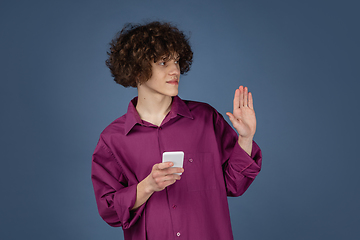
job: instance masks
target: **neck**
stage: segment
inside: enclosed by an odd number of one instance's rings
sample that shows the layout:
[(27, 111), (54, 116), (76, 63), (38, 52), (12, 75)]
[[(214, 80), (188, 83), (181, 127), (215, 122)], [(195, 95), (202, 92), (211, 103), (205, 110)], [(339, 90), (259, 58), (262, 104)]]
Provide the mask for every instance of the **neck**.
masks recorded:
[(148, 95), (146, 96), (138, 92), (138, 99), (136, 109), (141, 119), (145, 121), (149, 122), (155, 125), (160, 126), (163, 120), (170, 110), (171, 108), (172, 101), (172, 97), (171, 96), (157, 95)]

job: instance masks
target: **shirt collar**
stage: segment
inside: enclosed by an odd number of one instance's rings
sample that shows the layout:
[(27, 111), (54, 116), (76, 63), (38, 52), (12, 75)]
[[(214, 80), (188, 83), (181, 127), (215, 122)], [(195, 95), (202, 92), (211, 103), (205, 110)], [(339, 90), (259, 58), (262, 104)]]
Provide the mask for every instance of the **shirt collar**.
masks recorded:
[[(143, 121), (141, 119), (136, 109), (136, 106), (138, 98), (137, 96), (130, 101), (126, 115), (125, 124), (125, 135), (128, 135), (132, 128), (137, 124), (143, 125)], [(173, 99), (171, 109), (168, 115), (168, 117), (173, 118), (179, 115), (190, 119), (194, 119), (187, 105), (180, 97), (176, 96)]]

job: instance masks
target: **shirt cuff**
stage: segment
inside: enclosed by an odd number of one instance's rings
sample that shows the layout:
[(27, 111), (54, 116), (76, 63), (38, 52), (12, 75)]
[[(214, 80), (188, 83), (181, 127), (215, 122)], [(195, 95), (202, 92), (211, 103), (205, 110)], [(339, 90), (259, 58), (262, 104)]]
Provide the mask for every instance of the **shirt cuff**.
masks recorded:
[(250, 178), (255, 178), (258, 174), (260, 172), (262, 161), (262, 156), (261, 151), (259, 147), (256, 143), (257, 142), (253, 141), (252, 152), (250, 157), (243, 149), (242, 149), (238, 143), (236, 143), (232, 154), (230, 158), (230, 159), (234, 159), (231, 162), (232, 168), (237, 171)]
[(137, 191), (137, 184), (130, 186), (122, 189), (116, 192), (115, 197), (115, 202), (114, 206), (122, 224), (123, 229), (127, 229), (131, 227), (140, 217), (145, 207), (146, 202), (141, 206), (135, 210), (131, 210), (135, 204)]

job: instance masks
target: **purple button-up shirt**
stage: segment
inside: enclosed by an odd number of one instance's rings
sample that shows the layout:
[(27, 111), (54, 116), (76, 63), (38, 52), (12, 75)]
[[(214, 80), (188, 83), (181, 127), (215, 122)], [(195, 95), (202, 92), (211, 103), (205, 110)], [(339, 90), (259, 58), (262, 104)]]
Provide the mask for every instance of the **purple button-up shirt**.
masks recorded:
[[(173, 100), (171, 110), (159, 127), (140, 119), (135, 107), (138, 98), (133, 99), (129, 104), (127, 113), (110, 124), (101, 134), (93, 156), (92, 165), (92, 179), (99, 212), (102, 218), (111, 226), (122, 226), (126, 240), (164, 240), (175, 239), (198, 240), (228, 240), (233, 239), (227, 196), (238, 196), (244, 193), (261, 169), (261, 150), (254, 141), (251, 157), (237, 143), (238, 135), (216, 110), (207, 104), (193, 101), (184, 101), (176, 96)], [(162, 154), (166, 151), (181, 151), (185, 152), (184, 165), (184, 172), (180, 180), (169, 186), (162, 191), (153, 193), (146, 203), (134, 211), (131, 210), (136, 200), (136, 190), (137, 184), (150, 174), (153, 165), (162, 161)]]

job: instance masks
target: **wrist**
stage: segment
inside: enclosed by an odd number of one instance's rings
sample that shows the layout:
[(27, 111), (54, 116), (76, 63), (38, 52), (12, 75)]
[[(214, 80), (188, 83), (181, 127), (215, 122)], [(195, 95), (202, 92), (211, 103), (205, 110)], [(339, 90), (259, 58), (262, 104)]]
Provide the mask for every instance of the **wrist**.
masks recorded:
[(246, 152), (251, 156), (252, 149), (253, 137), (246, 138), (239, 136), (238, 141), (238, 143), (242, 149)]
[(138, 184), (138, 188), (141, 188), (143, 193), (144, 192), (147, 195), (151, 195), (154, 191), (152, 186), (150, 182), (149, 181), (149, 177), (146, 177), (145, 179)]
[(253, 136), (249, 137), (243, 137), (239, 135), (238, 138), (238, 143), (241, 144), (246, 144), (244, 145), (252, 144), (253, 138)]

